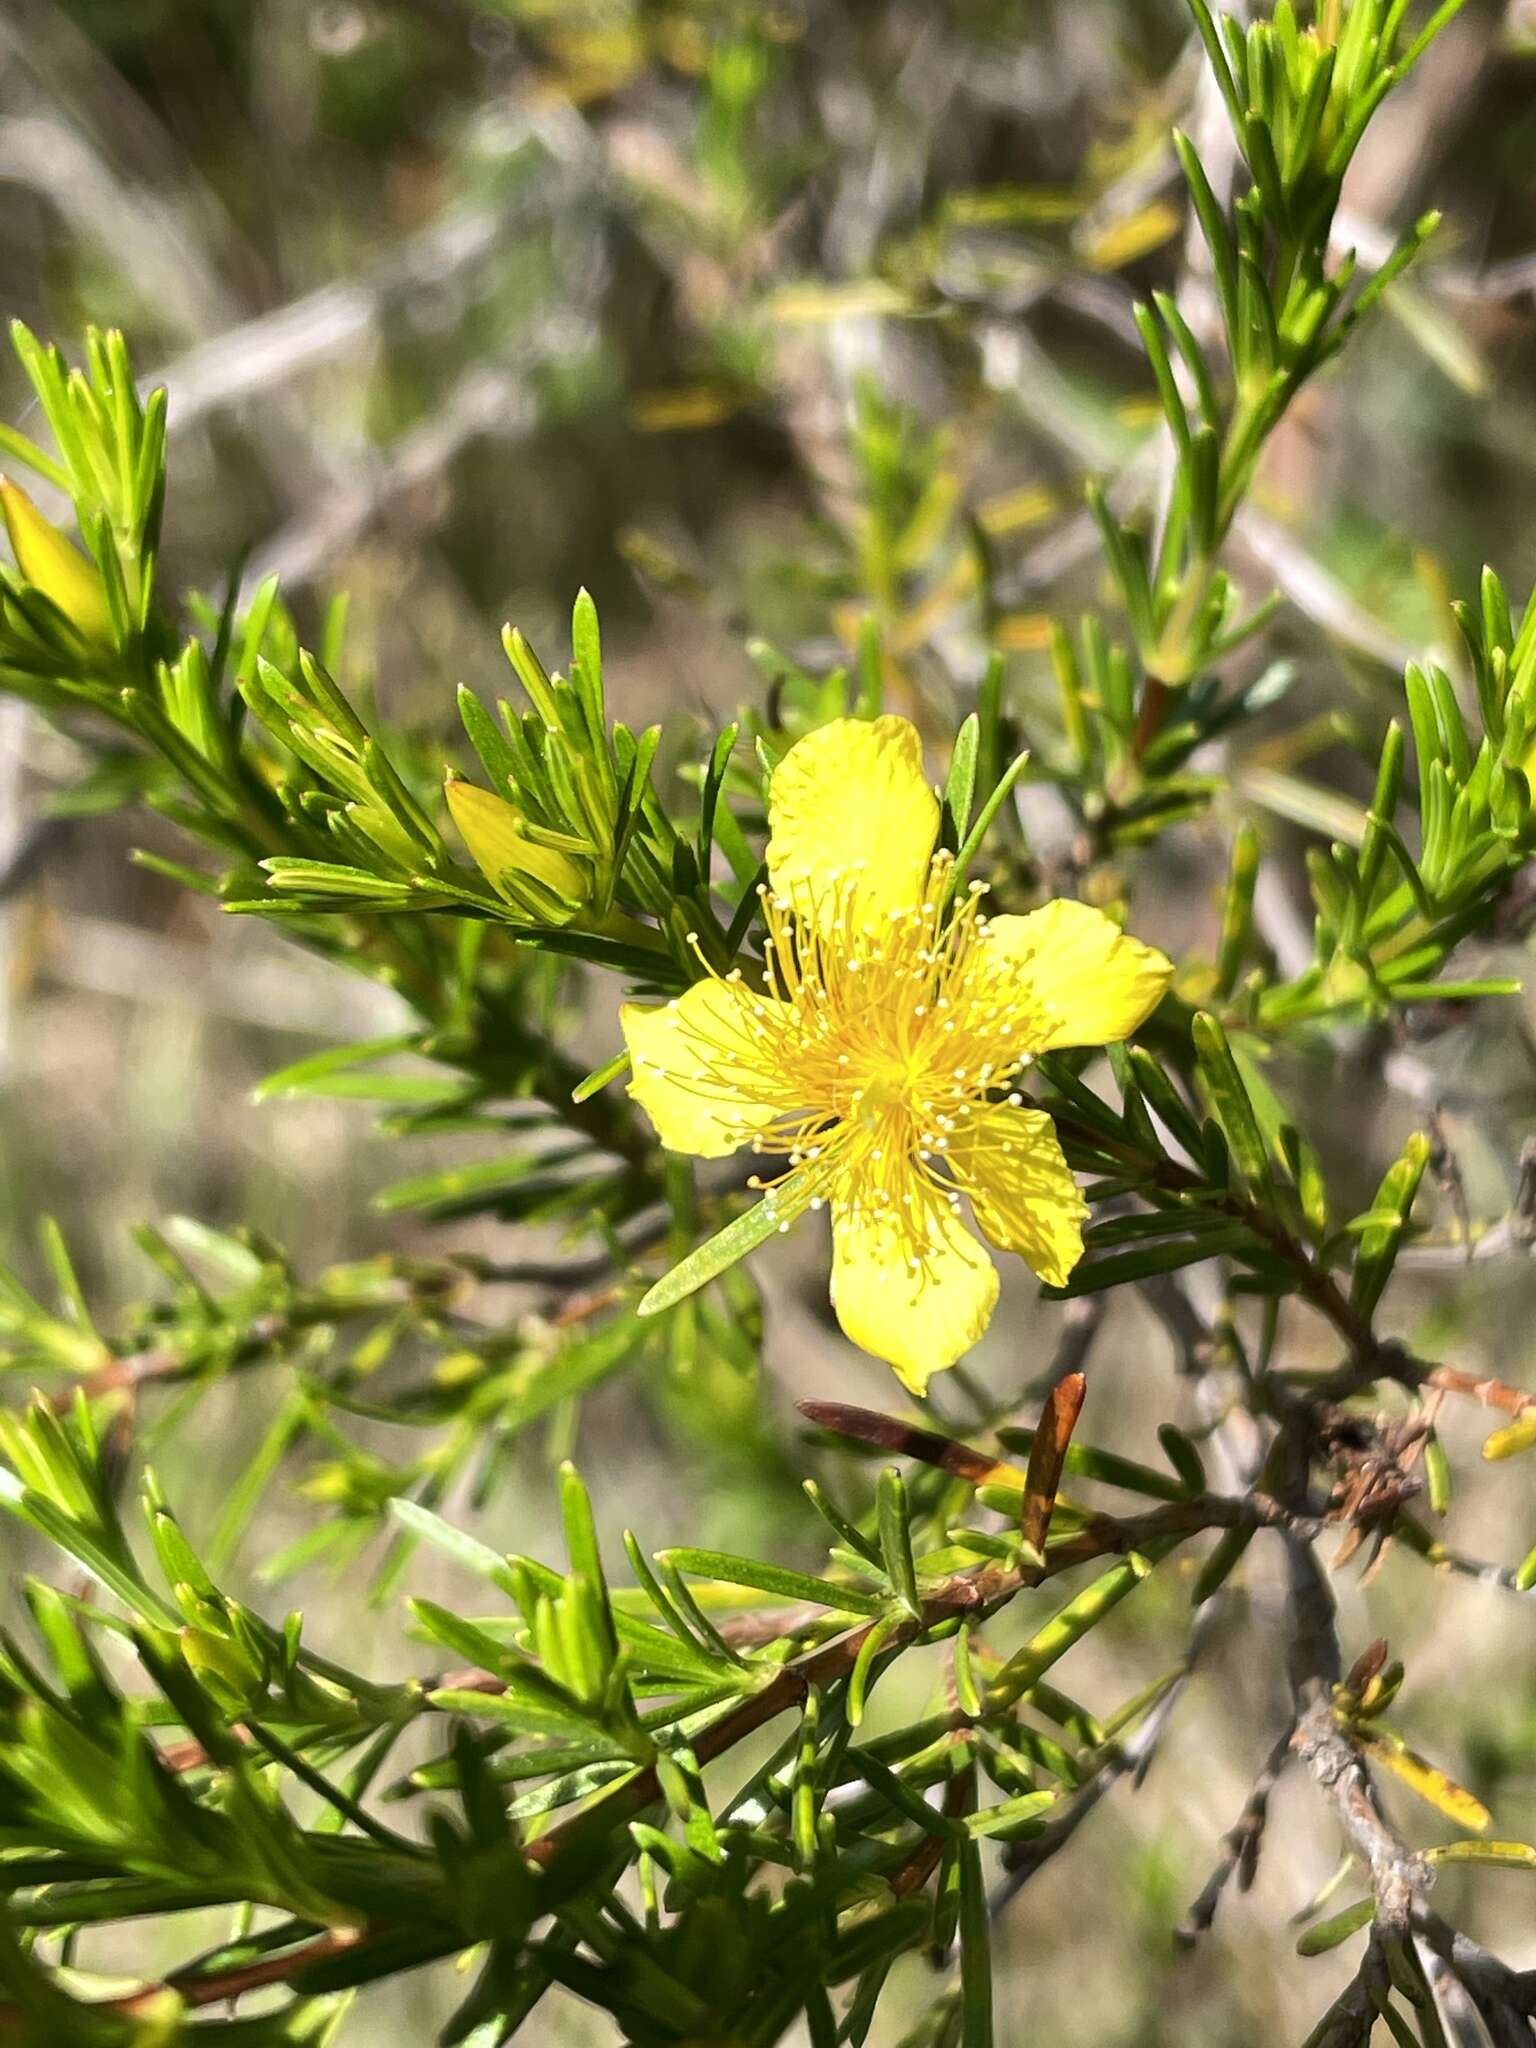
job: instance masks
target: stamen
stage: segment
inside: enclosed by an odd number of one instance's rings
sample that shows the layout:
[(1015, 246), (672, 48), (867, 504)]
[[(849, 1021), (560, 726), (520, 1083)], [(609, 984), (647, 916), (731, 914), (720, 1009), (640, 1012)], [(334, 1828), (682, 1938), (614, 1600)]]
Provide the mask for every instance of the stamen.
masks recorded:
[[(1018, 1089), (1000, 1093), (1029, 1063), (1028, 1044), (1038, 1043), (1044, 1010), (1019, 983), (1017, 958), (1001, 954), (997, 925), (979, 914), (985, 885), (971, 883), (946, 914), (953, 857), (943, 854), (932, 863), (921, 901), (873, 914), (863, 900), (869, 870), (866, 862), (784, 894), (758, 884), (765, 933), (760, 992), (736, 967), (722, 976), (704, 959), (695, 933), (689, 943), (719, 997), (708, 1005), (668, 1005), (678, 1057), (637, 1063), (695, 1094), (757, 1153), (782, 1159), (783, 1175), (750, 1183), (770, 1197), (785, 1175), (815, 1164), (819, 1187), (813, 1207), (829, 1201), (836, 1215), (899, 1218), (903, 1241), (919, 1241), (919, 1266), (944, 1244), (970, 1167), (1012, 1141), (983, 1122), (988, 1109), (1024, 1102)], [(963, 1133), (964, 1159), (951, 1157)]]

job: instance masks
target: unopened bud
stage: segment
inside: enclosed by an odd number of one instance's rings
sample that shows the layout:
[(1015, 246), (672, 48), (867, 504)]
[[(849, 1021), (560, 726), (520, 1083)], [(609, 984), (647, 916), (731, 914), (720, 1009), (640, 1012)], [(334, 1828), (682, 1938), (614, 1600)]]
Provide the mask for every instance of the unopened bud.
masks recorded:
[(89, 560), (38, 509), (26, 492), (8, 479), (0, 478), (0, 509), (20, 576), (50, 600), (85, 640), (111, 646), (114, 639), (111, 617), (99, 573)]
[(542, 844), (530, 836), (524, 814), (514, 805), (467, 781), (452, 778), (446, 785), (446, 799), (457, 829), (480, 870), (500, 896), (524, 915), (545, 924), (566, 925), (589, 904), (594, 878), (589, 863), (556, 847)]

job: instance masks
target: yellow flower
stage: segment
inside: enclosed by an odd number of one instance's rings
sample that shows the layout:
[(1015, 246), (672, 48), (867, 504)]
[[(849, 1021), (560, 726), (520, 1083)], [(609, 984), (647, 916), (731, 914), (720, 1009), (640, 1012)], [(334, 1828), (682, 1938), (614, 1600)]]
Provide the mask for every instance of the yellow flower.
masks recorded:
[(1048, 1284), (1064, 1284), (1081, 1254), (1086, 1209), (1047, 1113), (1027, 1107), (1014, 1084), (1037, 1053), (1127, 1038), (1157, 1004), (1171, 976), (1170, 962), (1085, 905), (1062, 899), (1026, 916), (984, 917), (977, 886), (947, 912), (953, 858), (935, 850), (940, 808), (923, 775), (919, 734), (906, 719), (835, 720), (796, 743), (771, 780), (766, 965), (757, 988), (738, 971), (702, 980), (664, 1007), (625, 1005), (620, 1015), (634, 1070), (630, 1088), (669, 1149), (712, 1158), (747, 1145), (811, 1176), (815, 1206), (830, 1206), (833, 1229), (832, 1299), (842, 1328), (855, 1343), (889, 1362), (912, 1392), (959, 1358), (987, 1327), (1000, 1288), (995, 1265), (963, 1222), (964, 1201), (992, 1245), (1019, 1253)]

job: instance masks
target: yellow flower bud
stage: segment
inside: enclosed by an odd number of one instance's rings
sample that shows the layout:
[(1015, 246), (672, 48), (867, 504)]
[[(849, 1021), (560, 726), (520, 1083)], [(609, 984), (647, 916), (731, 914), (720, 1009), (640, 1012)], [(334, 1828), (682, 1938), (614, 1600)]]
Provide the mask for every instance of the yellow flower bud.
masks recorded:
[(99, 574), (93, 564), (40, 512), (25, 491), (8, 479), (0, 478), (0, 508), (18, 570), (24, 579), (42, 593), (62, 612), (83, 638), (110, 646), (114, 639), (111, 618)]
[(593, 878), (589, 864), (557, 848), (539, 843), (529, 835), (525, 816), (516, 806), (465, 780), (451, 778), (445, 787), (446, 800), (461, 837), (483, 875), (503, 898), (524, 914), (542, 923), (566, 924), (590, 902)]

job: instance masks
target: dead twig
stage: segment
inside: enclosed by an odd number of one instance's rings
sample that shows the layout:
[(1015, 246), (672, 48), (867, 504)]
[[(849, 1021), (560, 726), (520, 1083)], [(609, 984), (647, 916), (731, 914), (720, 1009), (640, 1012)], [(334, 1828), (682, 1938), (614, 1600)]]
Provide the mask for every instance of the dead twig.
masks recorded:
[(1213, 1922), (1221, 1896), (1235, 1875), (1239, 1891), (1247, 1892), (1255, 1877), (1272, 1791), (1293, 1756), (1294, 1724), (1289, 1724), (1273, 1744), (1238, 1818), (1221, 1843), (1221, 1858), (1176, 1933), (1177, 1941), (1191, 1947)]

